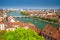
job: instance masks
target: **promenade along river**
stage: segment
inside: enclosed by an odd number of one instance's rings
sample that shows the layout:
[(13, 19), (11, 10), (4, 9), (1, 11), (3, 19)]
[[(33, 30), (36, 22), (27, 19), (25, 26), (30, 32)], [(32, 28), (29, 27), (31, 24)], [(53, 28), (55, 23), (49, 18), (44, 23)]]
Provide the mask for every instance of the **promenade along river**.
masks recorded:
[[(49, 23), (51, 22), (45, 22), (41, 20), (35, 19), (28, 17), (16, 17), (15, 19), (19, 21), (28, 22), (29, 22), (33, 23), (36, 27), (41, 29), (42, 30), (47, 24), (58, 27), (60, 26), (59, 24)], [(10, 12), (6, 15), (11, 16), (24, 16), (19, 12)]]

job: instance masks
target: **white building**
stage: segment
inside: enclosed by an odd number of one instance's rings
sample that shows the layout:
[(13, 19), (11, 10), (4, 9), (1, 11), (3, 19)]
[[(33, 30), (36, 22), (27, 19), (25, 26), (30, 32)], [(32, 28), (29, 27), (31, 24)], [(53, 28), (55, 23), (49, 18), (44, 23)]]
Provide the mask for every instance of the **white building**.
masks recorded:
[(3, 22), (0, 22), (0, 30), (5, 30), (5, 27)]

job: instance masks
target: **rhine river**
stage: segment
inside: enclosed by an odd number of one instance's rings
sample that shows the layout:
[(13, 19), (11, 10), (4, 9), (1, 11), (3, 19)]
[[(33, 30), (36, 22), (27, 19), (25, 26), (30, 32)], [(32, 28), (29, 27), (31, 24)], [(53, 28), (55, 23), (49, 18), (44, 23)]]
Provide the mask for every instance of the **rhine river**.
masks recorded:
[[(41, 20), (31, 18), (27, 17), (16, 17), (15, 19), (19, 21), (28, 22), (29, 22), (33, 23), (36, 27), (41, 29), (41, 30), (48, 24), (53, 26), (60, 27), (60, 25), (58, 24), (51, 23), (49, 22), (45, 22)], [(17, 12), (10, 12), (6, 14), (9, 16), (23, 16), (21, 13)]]

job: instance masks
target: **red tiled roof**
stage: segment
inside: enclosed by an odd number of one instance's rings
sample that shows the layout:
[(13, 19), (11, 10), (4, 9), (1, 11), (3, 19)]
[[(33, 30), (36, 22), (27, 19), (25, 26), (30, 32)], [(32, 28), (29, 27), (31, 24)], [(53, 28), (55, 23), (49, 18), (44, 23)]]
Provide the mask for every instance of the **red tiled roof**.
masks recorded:
[[(60, 30), (57, 30), (57, 28), (49, 25), (46, 25), (42, 32), (42, 33), (47, 35), (55, 39), (58, 39), (59, 40), (58, 36), (59, 37), (60, 37), (60, 33), (59, 35)], [(52, 34), (48, 34), (51, 32), (52, 32)]]
[(29, 23), (17, 22), (9, 22), (6, 27), (7, 28), (12, 28), (13, 26), (11, 25), (19, 25), (19, 26), (24, 28), (27, 27), (29, 27), (27, 28), (35, 31), (39, 34), (40, 33), (40, 29), (36, 28), (33, 24)]
[(0, 22), (0, 24), (5, 24), (2, 22)]
[(0, 17), (0, 21), (3, 21), (3, 19), (4, 18)]

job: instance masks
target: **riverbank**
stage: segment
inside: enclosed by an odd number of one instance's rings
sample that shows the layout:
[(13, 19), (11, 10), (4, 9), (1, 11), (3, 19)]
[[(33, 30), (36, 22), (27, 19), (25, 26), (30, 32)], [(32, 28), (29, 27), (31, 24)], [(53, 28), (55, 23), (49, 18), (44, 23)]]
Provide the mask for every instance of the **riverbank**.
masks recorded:
[(36, 27), (41, 29), (41, 30), (47, 25), (51, 25), (55, 27), (58, 27), (59, 29), (60, 25), (58, 24), (53, 23), (40, 19), (39, 19), (28, 17), (29, 18), (25, 17), (26, 18), (22, 17), (20, 18), (14, 18), (17, 20), (24, 22), (30, 22), (36, 26)]

